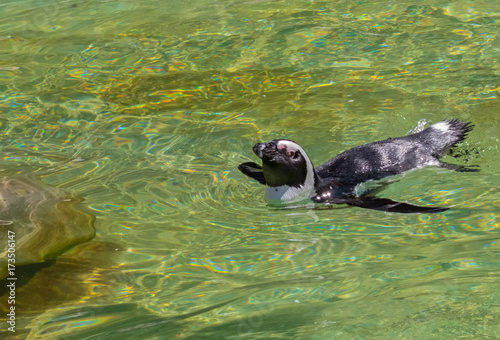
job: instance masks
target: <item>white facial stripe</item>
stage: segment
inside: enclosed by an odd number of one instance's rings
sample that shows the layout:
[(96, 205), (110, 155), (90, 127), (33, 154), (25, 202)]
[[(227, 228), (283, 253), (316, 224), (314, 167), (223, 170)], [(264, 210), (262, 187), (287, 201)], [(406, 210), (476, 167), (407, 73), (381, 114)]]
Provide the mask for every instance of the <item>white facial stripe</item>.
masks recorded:
[[(289, 196), (298, 196), (303, 194), (308, 193), (314, 194), (314, 169), (313, 165), (308, 156), (302, 147), (296, 143), (291, 141), (286, 140), (282, 140), (277, 143), (277, 149), (281, 149), (284, 147), (295, 152), (299, 151), (304, 158), (306, 162), (307, 168), (307, 173), (306, 178), (304, 184), (301, 188), (296, 188), (290, 191), (284, 188), (280, 187), (278, 196), (282, 194), (283, 199), (290, 199), (295, 197), (286, 197)], [(288, 193), (284, 195), (283, 191)], [(276, 194), (272, 195), (276, 197)]]
[(277, 143), (277, 148), (281, 150), (282, 146), (286, 146), (287, 149), (290, 149), (294, 151), (294, 152), (298, 151), (302, 154), (306, 161), (307, 165), (307, 174), (309, 178), (309, 175), (313, 176), (313, 166), (307, 154), (301, 146), (294, 142), (286, 140), (282, 140)]
[(283, 147), (287, 147), (286, 148), (294, 151), (294, 152), (298, 151), (305, 157), (308, 162), (308, 166), (311, 163), (307, 155), (300, 145), (294, 142), (285, 140), (282, 140), (277, 143), (277, 147), (278, 149), (282, 149)]

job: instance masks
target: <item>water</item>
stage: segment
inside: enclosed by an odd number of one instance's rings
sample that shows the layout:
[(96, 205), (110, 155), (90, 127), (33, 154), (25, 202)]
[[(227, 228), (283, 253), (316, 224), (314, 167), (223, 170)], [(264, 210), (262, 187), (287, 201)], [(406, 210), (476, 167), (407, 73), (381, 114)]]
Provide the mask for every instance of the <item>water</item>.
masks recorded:
[[(37, 271), (25, 285), (16, 289), (16, 333), (10, 333), (2, 320), (3, 337), (9, 339), (480, 339), (500, 337), (499, 240), (498, 110), (500, 5), (495, 0), (449, 1), (187, 1), (28, 1), (5, 1), (0, 7), (0, 129), (2, 134), (0, 168), (3, 176), (30, 175), (48, 184), (75, 192), (86, 199), (81, 206), (96, 215), (97, 238), (71, 250)], [(355, 145), (407, 134), (422, 118), (434, 123), (450, 117), (473, 122), (476, 126), (467, 139), (446, 162), (480, 166), (480, 173), (458, 173), (440, 169), (423, 169), (399, 177), (379, 195), (420, 205), (453, 206), (451, 210), (436, 215), (400, 215), (340, 206), (318, 210), (279, 210), (265, 206), (263, 188), (235, 170), (242, 161), (257, 161), (251, 150), (254, 143), (283, 137), (295, 140), (305, 148), (316, 165)], [(3, 312), (8, 297), (0, 297)]]

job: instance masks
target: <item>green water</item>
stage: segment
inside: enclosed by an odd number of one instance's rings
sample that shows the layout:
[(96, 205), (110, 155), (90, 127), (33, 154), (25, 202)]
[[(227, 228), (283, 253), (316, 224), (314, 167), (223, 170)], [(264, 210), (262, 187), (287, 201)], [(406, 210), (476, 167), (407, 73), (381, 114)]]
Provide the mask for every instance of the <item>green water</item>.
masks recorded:
[[(16, 290), (16, 333), (8, 332), (4, 312), (6, 296), (1, 296), (3, 338), (14, 339), (500, 339), (500, 178), (499, 174), (500, 6), (497, 0), (451, 1), (259, 1), (175, 1), (4, 1), (0, 6), (0, 171), (2, 176), (25, 175), (77, 193), (86, 200), (80, 206), (96, 215), (97, 238), (74, 248), (35, 273), (29, 282)], [(461, 173), (431, 168), (407, 173), (379, 195), (420, 205), (453, 206), (451, 210), (436, 215), (401, 215), (341, 206), (318, 210), (276, 210), (265, 205), (263, 187), (236, 171), (240, 162), (257, 161), (251, 150), (254, 143), (282, 137), (296, 140), (305, 148), (316, 165), (353, 146), (408, 133), (422, 118), (434, 123), (450, 117), (473, 122), (475, 129), (447, 162), (480, 166), (480, 173)]]

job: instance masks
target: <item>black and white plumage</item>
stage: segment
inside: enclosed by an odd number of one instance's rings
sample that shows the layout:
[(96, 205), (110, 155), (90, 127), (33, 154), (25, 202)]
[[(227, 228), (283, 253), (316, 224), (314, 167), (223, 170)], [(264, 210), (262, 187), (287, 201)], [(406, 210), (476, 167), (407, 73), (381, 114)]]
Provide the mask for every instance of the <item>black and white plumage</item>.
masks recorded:
[(466, 167), (444, 163), (440, 159), (447, 151), (463, 140), (474, 125), (454, 119), (441, 121), (420, 132), (406, 136), (367, 144), (345, 151), (316, 168), (300, 145), (290, 140), (276, 139), (266, 143), (257, 143), (253, 148), (254, 153), (262, 160), (262, 166), (252, 162), (244, 163), (238, 167), (241, 172), (267, 186), (266, 199), (269, 203), (277, 202), (293, 203), (307, 200), (318, 203), (345, 204), (383, 211), (407, 213), (439, 212), (449, 209), (440, 207), (423, 207), (376, 197), (368, 194), (356, 196), (356, 186), (370, 180), (376, 180), (426, 166), (436, 166), (461, 171), (478, 171)]

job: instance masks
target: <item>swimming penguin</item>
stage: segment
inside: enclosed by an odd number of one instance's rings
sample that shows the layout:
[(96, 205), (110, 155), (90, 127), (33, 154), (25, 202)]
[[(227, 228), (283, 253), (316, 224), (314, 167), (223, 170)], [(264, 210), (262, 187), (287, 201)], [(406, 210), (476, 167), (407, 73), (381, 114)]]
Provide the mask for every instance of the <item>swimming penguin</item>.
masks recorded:
[(303, 148), (294, 141), (282, 139), (276, 139), (266, 143), (257, 143), (253, 148), (254, 153), (262, 160), (262, 166), (252, 162), (243, 163), (237, 168), (244, 174), (267, 186), (265, 198), (271, 204), (306, 202), (337, 204), (344, 204), (382, 211), (404, 213), (431, 213), (445, 211), (447, 207), (429, 207), (417, 206), (374, 196), (369, 193), (356, 195), (356, 186), (370, 180), (376, 180), (426, 166), (435, 166), (460, 171), (478, 171), (469, 167), (444, 163), (439, 159), (448, 150), (463, 140), (473, 128), (472, 124), (455, 119), (441, 121), (420, 132), (397, 138), (392, 138), (359, 146), (344, 152), (315, 168)]

